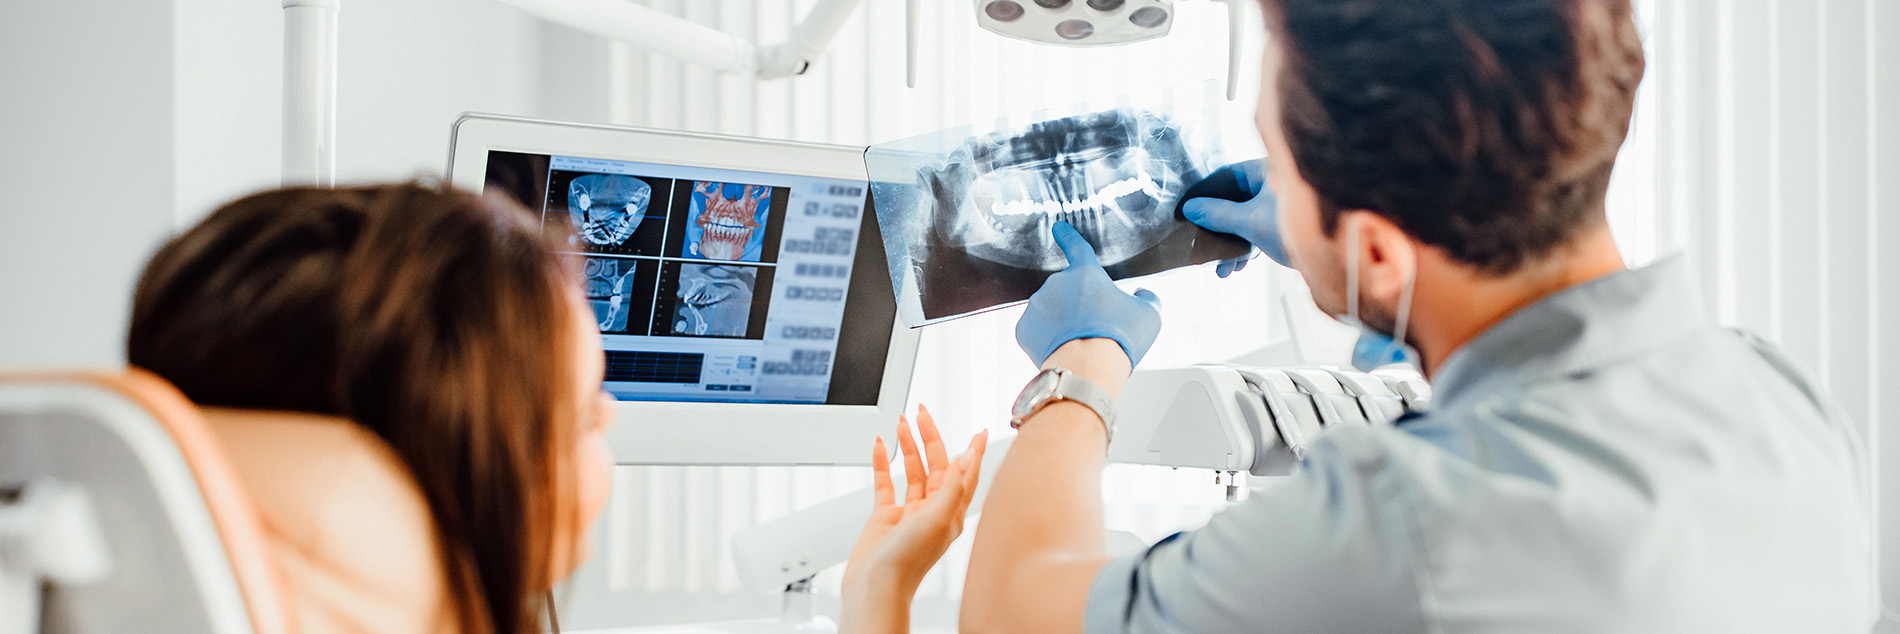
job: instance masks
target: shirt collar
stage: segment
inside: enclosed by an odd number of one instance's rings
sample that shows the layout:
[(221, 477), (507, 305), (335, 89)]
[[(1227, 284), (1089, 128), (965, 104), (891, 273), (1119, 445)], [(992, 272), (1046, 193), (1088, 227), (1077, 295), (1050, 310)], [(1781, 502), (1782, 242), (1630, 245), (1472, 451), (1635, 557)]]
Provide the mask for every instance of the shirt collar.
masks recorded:
[(1559, 291), (1517, 311), (1491, 327), (1453, 353), (1433, 380), (1434, 410), (1449, 410), (1504, 388), (1596, 367), (1646, 351), (1710, 323), (1703, 309), (1700, 294), (1685, 258), (1675, 256), (1644, 268), (1622, 271)]

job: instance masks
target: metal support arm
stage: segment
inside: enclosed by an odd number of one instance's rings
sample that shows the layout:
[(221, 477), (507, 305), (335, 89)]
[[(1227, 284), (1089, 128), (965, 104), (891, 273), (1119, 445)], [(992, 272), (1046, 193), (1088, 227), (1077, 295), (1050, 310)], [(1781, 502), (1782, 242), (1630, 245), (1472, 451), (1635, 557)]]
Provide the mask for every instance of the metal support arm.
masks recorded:
[(754, 72), (763, 80), (802, 74), (828, 50), (843, 25), (864, 0), (821, 0), (794, 29), (786, 42), (760, 49), (749, 40), (626, 0), (500, 0), (505, 3), (546, 20), (676, 58), (720, 72)]

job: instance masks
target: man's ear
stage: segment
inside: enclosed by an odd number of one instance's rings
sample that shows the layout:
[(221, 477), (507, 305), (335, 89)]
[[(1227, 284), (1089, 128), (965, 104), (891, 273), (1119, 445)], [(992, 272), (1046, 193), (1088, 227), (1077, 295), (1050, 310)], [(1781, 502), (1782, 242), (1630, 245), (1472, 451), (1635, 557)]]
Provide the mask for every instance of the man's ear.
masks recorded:
[[(1347, 210), (1340, 214), (1340, 230), (1357, 232), (1358, 252), (1350, 255), (1359, 259), (1360, 293), (1367, 301), (1385, 305), (1396, 305), (1406, 281), (1416, 275), (1419, 254), (1414, 239), (1395, 223), (1383, 216), (1366, 210)], [(1341, 235), (1342, 248), (1346, 242)]]

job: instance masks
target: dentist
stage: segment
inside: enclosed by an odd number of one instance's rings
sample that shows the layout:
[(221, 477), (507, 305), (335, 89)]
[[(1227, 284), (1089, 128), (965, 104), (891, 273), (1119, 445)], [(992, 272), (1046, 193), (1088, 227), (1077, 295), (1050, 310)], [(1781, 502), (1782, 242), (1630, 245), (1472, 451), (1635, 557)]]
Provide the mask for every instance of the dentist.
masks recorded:
[(1262, 0), (1269, 33), (1257, 122), (1269, 155), (1264, 164), (1228, 172), (1257, 195), (1249, 202), (1190, 200), (1184, 211), (1199, 225), (1245, 237), (1270, 256), (1301, 271), (1321, 308), (1367, 331), (1356, 357), (1367, 364), (1403, 357), (1419, 364), (1435, 386), (1433, 410), (1385, 426), (1333, 428), (1311, 445), (1301, 467), (1195, 529), (1118, 559), (1105, 554), (1100, 478), (1118, 391), (1160, 329), (1152, 293), (1123, 294), (1096, 263), (1091, 245), (1064, 224), (1055, 233), (1071, 264), (1033, 296), (1016, 332), (1022, 347), (1042, 369), (1017, 402), (1018, 439), (994, 477), (970, 558), (960, 621), (965, 632), (1866, 632), (1877, 612), (1864, 456), (1845, 421), (1803, 373), (1769, 343), (1716, 325), (1700, 305), (1690, 268), (1682, 259), (1626, 270), (1607, 225), (1604, 198), (1615, 155), (1627, 131), (1645, 60), (1629, 0)]

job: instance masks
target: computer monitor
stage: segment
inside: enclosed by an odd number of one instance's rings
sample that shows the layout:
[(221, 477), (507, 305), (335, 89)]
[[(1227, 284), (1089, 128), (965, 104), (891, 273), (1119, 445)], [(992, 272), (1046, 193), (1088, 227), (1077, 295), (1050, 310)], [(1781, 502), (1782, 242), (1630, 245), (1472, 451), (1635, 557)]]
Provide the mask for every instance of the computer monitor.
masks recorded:
[(866, 464), (873, 437), (892, 428), (905, 403), (917, 344), (916, 332), (900, 326), (860, 148), (469, 114), (453, 126), (449, 175), (454, 186), (518, 200), (584, 264), (586, 291), (601, 329), (608, 364), (604, 390), (616, 398), (616, 420), (610, 437), (617, 462), (632, 464)]

